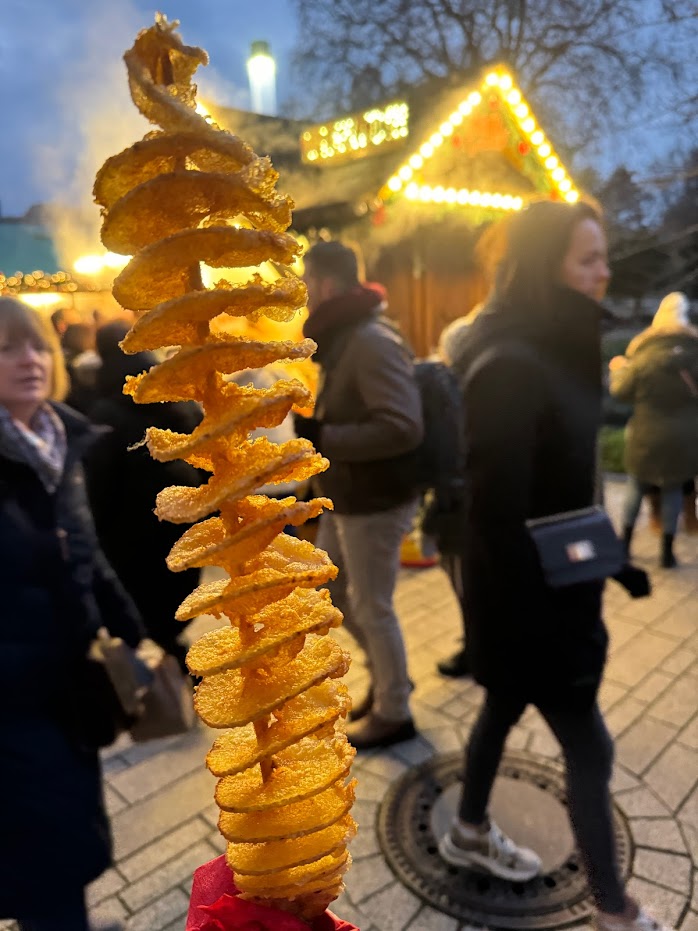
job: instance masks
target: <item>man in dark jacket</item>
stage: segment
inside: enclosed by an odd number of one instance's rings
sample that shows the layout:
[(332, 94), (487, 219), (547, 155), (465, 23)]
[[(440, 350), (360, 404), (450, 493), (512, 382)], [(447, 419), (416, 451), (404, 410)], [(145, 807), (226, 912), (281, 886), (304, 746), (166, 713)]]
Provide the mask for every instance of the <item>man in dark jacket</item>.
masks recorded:
[(383, 306), (381, 293), (360, 284), (355, 252), (338, 242), (319, 242), (306, 255), (304, 279), (308, 288), (309, 317), (303, 332), (318, 343), (316, 359), (322, 369), (315, 419), (297, 419), (297, 433), (312, 440), (331, 463), (329, 470), (317, 479), (320, 493), (334, 500), (334, 511), (322, 514), (317, 542), (340, 568), (339, 580), (332, 585), (333, 598), (345, 615), (345, 625), (366, 653), (372, 684), (366, 700), (354, 709), (348, 735), (356, 748), (390, 745), (415, 735), (409, 705), (410, 686), (404, 645), (393, 602), (402, 538), (409, 528), (416, 508), (415, 452), (423, 433), (421, 405), (410, 352), (395, 329), (380, 316)]

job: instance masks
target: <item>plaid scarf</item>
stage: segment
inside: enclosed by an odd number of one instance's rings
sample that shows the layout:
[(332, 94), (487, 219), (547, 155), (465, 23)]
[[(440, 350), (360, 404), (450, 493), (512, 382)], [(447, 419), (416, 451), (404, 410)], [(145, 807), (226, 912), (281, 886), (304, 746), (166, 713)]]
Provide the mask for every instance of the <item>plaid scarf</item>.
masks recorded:
[(0, 406), (0, 454), (11, 460), (27, 464), (35, 471), (43, 485), (50, 494), (55, 492), (62, 478), (67, 450), (66, 432), (62, 421), (55, 411), (48, 403), (44, 403), (37, 411), (32, 419), (31, 428), (13, 418), (5, 407)]

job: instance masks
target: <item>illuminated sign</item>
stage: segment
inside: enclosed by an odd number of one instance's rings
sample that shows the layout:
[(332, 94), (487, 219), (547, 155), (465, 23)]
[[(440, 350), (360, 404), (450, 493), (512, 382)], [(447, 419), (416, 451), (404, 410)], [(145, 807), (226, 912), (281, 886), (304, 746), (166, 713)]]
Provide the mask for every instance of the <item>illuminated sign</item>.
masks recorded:
[(301, 135), (300, 144), (303, 161), (310, 164), (330, 162), (334, 164), (371, 155), (377, 150), (404, 140), (409, 135), (409, 109), (407, 103), (396, 101), (383, 106), (370, 108), (363, 112), (344, 116), (336, 120), (307, 128)]

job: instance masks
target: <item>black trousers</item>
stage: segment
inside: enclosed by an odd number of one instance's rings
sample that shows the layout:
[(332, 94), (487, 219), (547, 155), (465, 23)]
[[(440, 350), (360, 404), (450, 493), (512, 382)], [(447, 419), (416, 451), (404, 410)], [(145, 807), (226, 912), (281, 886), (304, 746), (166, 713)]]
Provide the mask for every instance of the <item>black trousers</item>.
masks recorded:
[[(625, 910), (626, 900), (617, 862), (609, 784), (611, 779), (614, 751), (613, 744), (598, 706), (582, 711), (553, 711), (539, 710), (561, 746), (565, 760), (570, 818), (597, 907), (605, 912), (619, 914)], [(473, 730), (465, 754), (464, 781), (459, 811), (460, 820), (478, 826), (485, 820), (492, 788), (508, 733), (524, 712), (527, 702), (488, 693)]]
[(55, 913), (50, 917), (44, 917), (33, 919), (24, 919), (19, 922), (19, 931), (90, 931), (89, 921), (85, 901), (84, 890), (81, 888), (73, 893), (66, 892), (61, 902), (55, 902)]

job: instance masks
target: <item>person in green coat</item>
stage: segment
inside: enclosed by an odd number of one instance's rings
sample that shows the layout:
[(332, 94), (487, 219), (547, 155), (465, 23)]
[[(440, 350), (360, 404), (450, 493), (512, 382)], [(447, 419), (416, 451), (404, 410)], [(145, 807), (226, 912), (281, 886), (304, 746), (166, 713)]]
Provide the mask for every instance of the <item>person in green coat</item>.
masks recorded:
[(625, 356), (612, 359), (610, 389), (613, 396), (634, 406), (634, 410), (626, 431), (625, 463), (628, 479), (623, 515), (625, 544), (628, 550), (643, 497), (654, 485), (661, 489), (662, 545), (661, 564), (665, 569), (676, 566), (673, 545), (683, 500), (682, 485), (698, 472), (698, 330), (689, 323), (689, 302), (684, 294), (675, 291), (663, 299), (651, 325), (631, 341)]

